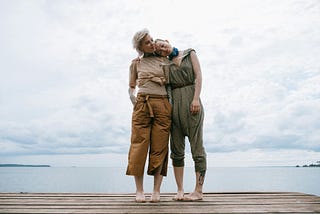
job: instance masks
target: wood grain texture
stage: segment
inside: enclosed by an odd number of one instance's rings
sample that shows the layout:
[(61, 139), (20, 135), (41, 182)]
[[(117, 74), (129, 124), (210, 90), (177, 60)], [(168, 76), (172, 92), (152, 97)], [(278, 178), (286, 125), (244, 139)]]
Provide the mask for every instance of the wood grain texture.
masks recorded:
[[(190, 202), (184, 201), (178, 202), (172, 200), (174, 193), (161, 193), (161, 203), (136, 203), (134, 200), (134, 194), (114, 194), (92, 193), (0, 193), (0, 213), (320, 213), (320, 197), (318, 196), (292, 192), (222, 192), (220, 193), (204, 193), (204, 201)], [(151, 194), (147, 194), (147, 197)]]

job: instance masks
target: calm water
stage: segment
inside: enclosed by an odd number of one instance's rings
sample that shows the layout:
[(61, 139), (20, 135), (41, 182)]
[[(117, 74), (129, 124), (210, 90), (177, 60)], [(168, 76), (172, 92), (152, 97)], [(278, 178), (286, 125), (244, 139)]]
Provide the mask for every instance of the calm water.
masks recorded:
[[(55, 167), (43, 168), (21, 167), (0, 167), (0, 192), (93, 192), (116, 193), (130, 193), (135, 192), (135, 187), (133, 177), (129, 176), (125, 176), (125, 168), (83, 167)], [(223, 168), (216, 167), (208, 169), (204, 189), (205, 192), (223, 192), (246, 191), (284, 191), (308, 193), (320, 196), (320, 168), (272, 167), (231, 167)], [(162, 186), (162, 192), (173, 192), (176, 190), (172, 167), (168, 171), (168, 176), (164, 178)], [(194, 175), (193, 168), (186, 168), (185, 173), (185, 191), (188, 192), (193, 190), (195, 180)], [(149, 176), (145, 176), (145, 192), (152, 192), (153, 177)]]

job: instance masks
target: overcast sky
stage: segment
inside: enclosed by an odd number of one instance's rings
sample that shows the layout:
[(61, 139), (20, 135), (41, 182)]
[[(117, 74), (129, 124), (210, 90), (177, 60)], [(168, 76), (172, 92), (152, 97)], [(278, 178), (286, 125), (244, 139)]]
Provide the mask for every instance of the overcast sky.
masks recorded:
[[(320, 0), (297, 0), (208, 1), (164, 0), (160, 1), (146, 0), (72, 0), (68, 1), (56, 0), (0, 0), (0, 163), (49, 164), (55, 166), (126, 166), (130, 137), (132, 107), (127, 92), (130, 61), (138, 55), (132, 47), (131, 40), (135, 32), (147, 27), (153, 37), (167, 39), (179, 49), (194, 48), (200, 61), (203, 75), (203, 86), (201, 96), (205, 109), (204, 140), (210, 166), (244, 166), (309, 164), (320, 160)], [(190, 155), (186, 156), (191, 167)]]

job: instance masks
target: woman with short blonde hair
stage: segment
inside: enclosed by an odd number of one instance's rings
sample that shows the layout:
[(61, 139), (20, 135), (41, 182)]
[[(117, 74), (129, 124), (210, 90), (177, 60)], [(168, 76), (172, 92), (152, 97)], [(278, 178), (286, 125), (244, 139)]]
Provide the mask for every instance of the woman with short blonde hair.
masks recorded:
[[(133, 105), (131, 138), (131, 142), (128, 157), (128, 164), (126, 174), (134, 176), (136, 187), (136, 202), (145, 202), (145, 198), (143, 184), (143, 179), (145, 163), (149, 154), (149, 158), (147, 174), (154, 176), (154, 183), (153, 192), (150, 199), (151, 202), (160, 202), (160, 189), (163, 177), (167, 175), (168, 151), (169, 136), (171, 123), (171, 105), (168, 100), (168, 95), (165, 87), (166, 77), (161, 65), (167, 62), (167, 58), (154, 55), (154, 42), (147, 29), (143, 29), (135, 34), (132, 40), (133, 46), (139, 54), (140, 58), (132, 61), (130, 66), (129, 83), (129, 93), (131, 101)], [(136, 88), (138, 89), (137, 96), (135, 94)]]

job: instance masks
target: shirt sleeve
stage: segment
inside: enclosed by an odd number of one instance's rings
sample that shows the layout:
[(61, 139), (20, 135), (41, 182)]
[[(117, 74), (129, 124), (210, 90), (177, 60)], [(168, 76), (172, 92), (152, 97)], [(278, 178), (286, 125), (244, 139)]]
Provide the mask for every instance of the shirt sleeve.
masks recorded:
[(135, 88), (136, 86), (138, 77), (137, 72), (137, 63), (139, 63), (135, 60), (133, 60), (130, 66), (129, 71), (129, 87), (131, 88)]

